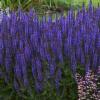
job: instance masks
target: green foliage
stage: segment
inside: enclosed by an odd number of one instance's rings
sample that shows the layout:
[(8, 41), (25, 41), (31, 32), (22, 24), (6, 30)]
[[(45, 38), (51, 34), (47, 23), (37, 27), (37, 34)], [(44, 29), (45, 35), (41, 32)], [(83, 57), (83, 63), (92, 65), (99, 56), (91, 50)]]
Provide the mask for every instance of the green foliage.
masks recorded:
[(13, 87), (13, 84), (7, 84), (9, 85), (4, 84), (3, 80), (0, 80), (0, 100), (77, 100), (77, 85), (73, 77), (68, 64), (65, 64), (62, 68), (63, 73), (62, 74), (62, 79), (60, 83), (60, 87), (58, 92), (55, 87), (56, 86), (52, 86), (49, 82), (45, 84), (45, 86), (44, 91), (40, 93), (36, 93), (34, 88), (34, 84), (33, 87), (28, 87), (30, 88), (26, 89), (23, 87), (21, 87), (19, 92), (16, 92)]
[(12, 10), (17, 10), (18, 8), (19, 7), (23, 9), (24, 10), (29, 10), (33, 5), (34, 7), (34, 3), (33, 0), (1, 0), (2, 8), (4, 9), (8, 7)]
[(50, 9), (51, 7), (52, 9), (61, 8), (68, 9), (71, 5), (71, 0), (43, 0), (42, 5), (42, 6), (46, 7)]
[[(89, 0), (43, 0), (42, 2), (44, 3), (42, 4), (50, 8), (51, 7), (55, 7), (56, 8), (60, 6), (64, 7), (65, 8), (70, 8), (70, 6), (73, 6), (75, 9), (82, 6), (83, 1), (85, 5), (88, 6), (89, 2)], [(92, 2), (94, 6), (98, 6), (98, 3), (100, 3), (100, 0), (92, 0)]]
[(83, 66), (79, 64), (77, 67), (77, 73), (78, 73), (82, 76), (86, 75), (85, 74), (85, 70), (84, 66)]
[[(60, 8), (58, 7), (62, 8), (61, 7), (65, 9), (65, 10), (70, 8), (70, 6), (73, 6), (74, 8), (75, 9), (79, 7), (81, 7), (82, 3), (84, 2), (86, 6), (88, 5), (89, 1), (90, 0), (1, 0), (0, 2), (0, 6), (1, 4), (3, 9), (4, 9), (8, 7), (12, 10), (17, 10), (18, 8), (19, 7), (20, 7), (24, 10), (29, 10), (30, 8), (34, 8), (35, 10), (39, 12), (43, 12), (44, 9), (51, 8), (55, 9), (56, 8)], [(97, 4), (100, 3), (100, 0), (92, 0), (93, 5), (95, 6), (99, 5)]]

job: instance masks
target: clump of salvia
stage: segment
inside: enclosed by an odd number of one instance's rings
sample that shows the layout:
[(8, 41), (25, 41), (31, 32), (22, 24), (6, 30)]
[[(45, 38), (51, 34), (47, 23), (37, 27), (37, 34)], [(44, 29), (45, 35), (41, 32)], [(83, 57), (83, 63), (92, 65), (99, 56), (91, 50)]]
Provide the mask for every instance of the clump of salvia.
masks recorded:
[[(29, 13), (24, 12), (20, 10), (18, 10), (17, 14), (16, 12), (12, 12), (10, 13), (10, 17), (5, 14), (3, 14), (3, 18), (1, 23), (0, 24), (0, 79), (2, 78), (6, 84), (10, 84), (9, 83), (13, 84), (15, 90), (18, 91), (23, 87), (27, 89), (32, 86), (37, 92), (42, 92), (48, 83), (48, 82), (54, 87), (58, 90), (59, 90), (61, 79), (62, 81), (62, 71), (66, 62), (67, 62), (71, 70), (74, 77), (77, 69), (77, 66), (83, 66), (85, 70), (86, 74), (91, 68), (96, 74), (99, 64), (100, 66), (100, 11), (100, 7), (96, 8), (94, 8), (91, 3), (86, 11), (86, 9), (84, 5), (83, 5), (82, 9), (78, 10), (77, 14), (75, 16), (75, 12), (71, 9), (66, 17), (65, 18), (62, 14), (58, 20), (57, 16), (54, 22), (51, 16), (49, 16), (47, 20), (45, 16), (44, 15), (41, 21), (38, 17), (31, 9)], [(93, 84), (91, 83), (86, 83), (89, 84)]]

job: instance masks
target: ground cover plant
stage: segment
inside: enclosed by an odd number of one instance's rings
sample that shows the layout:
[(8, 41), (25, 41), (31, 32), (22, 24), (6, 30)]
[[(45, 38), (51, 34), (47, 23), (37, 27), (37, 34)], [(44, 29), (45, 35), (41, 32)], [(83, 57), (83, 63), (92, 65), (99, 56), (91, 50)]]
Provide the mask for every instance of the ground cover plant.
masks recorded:
[(81, 9), (78, 8), (77, 15), (71, 7), (70, 12), (69, 10), (67, 17), (62, 14), (59, 19), (56, 15), (55, 22), (50, 15), (47, 19), (44, 15), (41, 20), (39, 20), (37, 14), (32, 10), (25, 12), (20, 9), (16, 12), (11, 12), (9, 17), (3, 12), (3, 18), (0, 24), (0, 99), (5, 100), (14, 100), (12, 99), (19, 100), (78, 100), (77, 82), (76, 77), (76, 73), (81, 73), (84, 77), (91, 69), (95, 73), (97, 73), (100, 65), (100, 7), (94, 8), (90, 2), (87, 10), (84, 5), (84, 3)]
[(100, 70), (99, 68), (97, 73), (92, 72), (94, 71), (89, 70), (87, 74), (83, 77), (78, 73), (77, 75), (76, 73), (76, 78), (78, 86), (78, 98), (79, 96), (78, 100), (99, 100), (100, 98), (100, 81), (99, 83), (100, 79)]

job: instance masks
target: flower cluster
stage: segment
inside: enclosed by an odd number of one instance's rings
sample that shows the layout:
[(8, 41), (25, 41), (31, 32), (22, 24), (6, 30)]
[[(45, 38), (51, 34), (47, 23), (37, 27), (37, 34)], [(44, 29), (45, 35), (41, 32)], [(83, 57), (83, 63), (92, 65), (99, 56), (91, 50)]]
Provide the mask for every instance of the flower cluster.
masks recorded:
[[(75, 77), (76, 69), (77, 71), (77, 66), (80, 65), (84, 66), (86, 74), (90, 69), (93, 69), (97, 73), (97, 69), (100, 64), (100, 11), (100, 7), (96, 8), (95, 8), (90, 4), (88, 9), (86, 10), (85, 6), (83, 5), (82, 9), (78, 10), (77, 14), (75, 16), (75, 13), (72, 8), (68, 13), (68, 16), (61, 15), (61, 17), (60, 18), (56, 17), (55, 21), (53, 21), (51, 16), (49, 16), (47, 20), (45, 16), (44, 15), (40, 21), (38, 17), (34, 11), (30, 10), (28, 13), (20, 10), (17, 11), (19, 12), (11, 12), (9, 17), (5, 14), (3, 14), (3, 18), (1, 23), (0, 24), (0, 73), (2, 77), (3, 77), (6, 84), (13, 83), (16, 90), (17, 90), (24, 86), (26, 88), (30, 87), (28, 86), (32, 86), (37, 90), (35, 91), (39, 92), (43, 91), (44, 87), (45, 87), (46, 83), (50, 82), (51, 86), (55, 86), (57, 90), (58, 90), (60, 86), (60, 82), (62, 78), (62, 70), (65, 63), (68, 62), (68, 63), (73, 74)], [(34, 82), (29, 82), (32, 81)]]
[(99, 89), (100, 81), (99, 83), (100, 75), (100, 70), (98, 73), (94, 74), (93, 71), (89, 70), (89, 71), (84, 77), (77, 73), (76, 76), (77, 83), (78, 87), (78, 95), (79, 99), (77, 100), (99, 100), (100, 98), (100, 87)]

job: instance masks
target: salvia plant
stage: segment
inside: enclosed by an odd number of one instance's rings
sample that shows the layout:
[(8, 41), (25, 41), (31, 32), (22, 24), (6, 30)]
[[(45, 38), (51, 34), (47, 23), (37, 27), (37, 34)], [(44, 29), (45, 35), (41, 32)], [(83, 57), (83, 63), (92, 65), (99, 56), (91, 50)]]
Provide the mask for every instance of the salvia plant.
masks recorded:
[[(94, 71), (94, 73), (96, 73), (98, 68), (99, 65), (100, 67), (100, 7), (94, 8), (90, 2), (88, 9), (85, 8), (84, 3), (81, 10), (80, 8), (75, 15), (75, 13), (72, 8), (71, 8), (66, 17), (62, 14), (58, 20), (57, 16), (54, 22), (51, 16), (50, 15), (47, 19), (44, 15), (41, 21), (36, 14), (32, 9), (28, 13), (24, 12), (20, 9), (16, 12), (11, 12), (9, 17), (4, 13), (3, 12), (3, 17), (1, 22), (0, 25), (0, 78), (5, 85), (6, 86), (13, 87), (7, 90), (13, 89), (14, 90), (26, 100), (28, 100), (27, 97), (22, 94), (25, 91), (29, 92), (28, 93), (28, 98), (30, 94), (31, 98), (29, 100), (33, 100), (32, 97), (35, 100), (40, 100), (42, 95), (48, 96), (48, 92), (51, 92), (50, 96), (53, 96), (58, 95), (58, 99), (57, 97), (52, 99), (48, 98), (44, 98), (43, 100), (67, 100), (66, 97), (67, 93), (73, 92), (68, 90), (68, 83), (66, 74), (68, 74), (68, 73), (67, 69), (71, 71), (72, 78), (75, 80), (75, 75), (78, 70), (79, 69), (83, 69), (83, 74), (87, 74), (90, 69)], [(41, 97), (37, 99), (33, 97), (35, 96), (31, 94), (35, 94), (36, 92), (38, 95), (42, 93), (43, 94), (38, 97)], [(73, 95), (73, 99), (69, 99), (72, 97), (68, 97), (68, 99), (72, 100), (76, 100)], [(44, 92), (46, 88), (47, 90), (48, 91)], [(52, 91), (55, 91), (53, 95)]]

